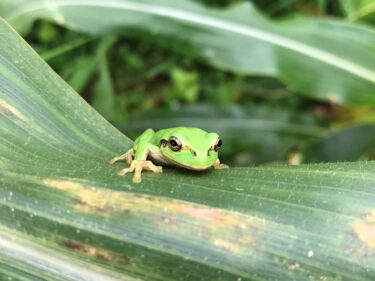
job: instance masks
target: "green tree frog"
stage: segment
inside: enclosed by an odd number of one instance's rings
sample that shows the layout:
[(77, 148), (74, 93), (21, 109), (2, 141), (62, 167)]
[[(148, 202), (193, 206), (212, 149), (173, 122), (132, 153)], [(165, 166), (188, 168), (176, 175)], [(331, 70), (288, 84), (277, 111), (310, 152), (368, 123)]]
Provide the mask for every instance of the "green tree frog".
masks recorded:
[(141, 174), (142, 170), (148, 170), (157, 173), (162, 173), (162, 167), (154, 164), (163, 165), (169, 165), (181, 167), (192, 170), (204, 170), (210, 168), (219, 169), (228, 168), (228, 166), (220, 163), (218, 156), (218, 151), (222, 143), (217, 133), (210, 133), (198, 128), (184, 127), (163, 129), (156, 132), (152, 129), (148, 129), (141, 134), (135, 141), (133, 147), (125, 153), (110, 160), (109, 163), (112, 164), (118, 161), (123, 160), (127, 161), (130, 166), (119, 171), (118, 175), (122, 176), (128, 173), (134, 172), (133, 181), (135, 183), (141, 182)]

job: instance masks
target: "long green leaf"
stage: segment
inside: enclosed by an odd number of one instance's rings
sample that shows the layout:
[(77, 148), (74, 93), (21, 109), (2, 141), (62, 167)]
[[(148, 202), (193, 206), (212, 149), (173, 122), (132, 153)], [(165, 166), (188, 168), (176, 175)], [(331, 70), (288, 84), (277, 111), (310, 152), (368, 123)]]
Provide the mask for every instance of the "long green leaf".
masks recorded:
[(354, 161), (361, 158), (366, 158), (366, 154), (370, 154), (373, 150), (375, 153), (375, 123), (368, 123), (348, 127), (332, 132), (326, 136), (309, 144), (305, 150), (304, 157), (308, 162), (337, 161)]
[(0, 21), (0, 170), (0, 278), (46, 280), (117, 280), (134, 278), (138, 280), (375, 280), (374, 240), (375, 194), (374, 162), (246, 168), (238, 168), (200, 173), (170, 169), (161, 174), (144, 173), (142, 184), (134, 185), (129, 177), (119, 177), (114, 172), (124, 165), (111, 166), (105, 161), (130, 147), (131, 142), (89, 107), (65, 82), (60, 79), (4, 21)]
[(373, 24), (375, 23), (375, 1), (373, 0), (340, 0), (341, 4), (348, 17), (351, 21), (362, 21), (367, 22)]
[(16, 1), (4, 0), (0, 7), (0, 14), (8, 20), (15, 27), (20, 30), (30, 27), (30, 22), (37, 18), (49, 19), (76, 30), (94, 33), (106, 33), (120, 29), (135, 29), (149, 32), (156, 42), (164, 37), (186, 43), (186, 52), (194, 53), (215, 66), (235, 72), (276, 76), (280, 78), (293, 88), (313, 97), (341, 103), (356, 104), (375, 104), (374, 88), (375, 84), (375, 34), (373, 30), (360, 25), (344, 23), (332, 20), (314, 20), (301, 18), (285, 21), (271, 22), (259, 14), (248, 2), (223, 11), (209, 9), (186, 0), (160, 0), (156, 1), (146, 0), (133, 1), (129, 0), (32, 0)]

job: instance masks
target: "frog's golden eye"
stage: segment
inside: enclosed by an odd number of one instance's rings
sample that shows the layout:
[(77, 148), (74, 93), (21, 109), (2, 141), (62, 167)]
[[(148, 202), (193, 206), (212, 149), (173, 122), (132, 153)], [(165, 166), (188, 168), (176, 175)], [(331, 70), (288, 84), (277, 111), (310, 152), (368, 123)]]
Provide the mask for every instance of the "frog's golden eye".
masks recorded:
[(219, 149), (222, 145), (222, 140), (220, 139), (218, 139), (214, 145), (214, 150), (216, 151), (220, 150)]
[(173, 151), (176, 152), (180, 151), (182, 149), (182, 145), (181, 142), (175, 137), (173, 136), (169, 138), (168, 143), (169, 148)]

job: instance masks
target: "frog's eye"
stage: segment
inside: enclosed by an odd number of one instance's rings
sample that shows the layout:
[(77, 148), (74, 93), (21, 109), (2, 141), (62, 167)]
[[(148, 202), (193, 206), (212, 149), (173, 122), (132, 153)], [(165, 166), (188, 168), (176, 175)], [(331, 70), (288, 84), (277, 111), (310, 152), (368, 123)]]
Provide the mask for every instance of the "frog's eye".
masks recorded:
[(218, 139), (214, 145), (214, 150), (217, 151), (218, 151), (222, 144), (222, 140), (220, 139)]
[(176, 152), (180, 151), (182, 149), (182, 145), (181, 142), (175, 137), (173, 136), (169, 138), (168, 143), (169, 148), (173, 151)]

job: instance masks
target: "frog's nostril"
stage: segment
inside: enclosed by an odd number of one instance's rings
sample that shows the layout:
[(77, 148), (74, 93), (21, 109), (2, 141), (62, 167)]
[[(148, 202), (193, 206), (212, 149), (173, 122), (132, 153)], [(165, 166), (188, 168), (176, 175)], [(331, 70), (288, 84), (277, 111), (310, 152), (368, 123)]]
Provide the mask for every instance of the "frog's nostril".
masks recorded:
[(194, 156), (198, 155), (197, 154), (195, 151), (191, 150), (192, 155)]

